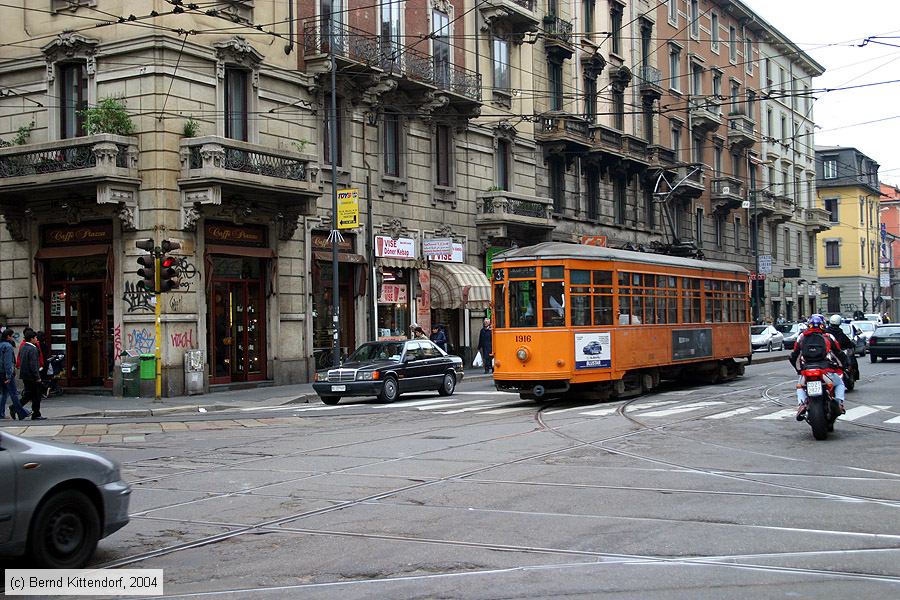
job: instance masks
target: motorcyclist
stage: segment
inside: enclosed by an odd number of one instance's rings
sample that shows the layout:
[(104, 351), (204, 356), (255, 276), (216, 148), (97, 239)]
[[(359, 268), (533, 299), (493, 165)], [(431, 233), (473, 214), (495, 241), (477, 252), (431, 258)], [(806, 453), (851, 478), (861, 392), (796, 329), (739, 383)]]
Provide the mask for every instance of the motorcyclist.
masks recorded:
[[(823, 369), (833, 385), (835, 398), (839, 403), (841, 415), (845, 412), (844, 404), (846, 388), (842, 378), (843, 370), (849, 368), (849, 360), (841, 349), (839, 342), (825, 330), (825, 317), (820, 314), (813, 314), (808, 321), (808, 327), (798, 337), (793, 350), (789, 358), (791, 365), (799, 372), (805, 369)], [(807, 407), (807, 394), (805, 386), (805, 377), (801, 374), (797, 384), (797, 390), (798, 408), (796, 417), (798, 421), (802, 421), (805, 415)], [(818, 335), (825, 342), (826, 348), (820, 353), (818, 358), (813, 358), (813, 352), (819, 340)]]
[[(842, 317), (838, 314), (833, 314), (829, 319), (829, 323), (825, 331), (833, 336), (837, 341), (841, 349), (847, 352), (853, 373), (854, 379), (858, 379), (858, 363), (856, 357), (856, 342), (846, 334), (840, 326), (843, 321)], [(854, 325), (850, 324), (851, 332), (855, 335), (859, 335)]]

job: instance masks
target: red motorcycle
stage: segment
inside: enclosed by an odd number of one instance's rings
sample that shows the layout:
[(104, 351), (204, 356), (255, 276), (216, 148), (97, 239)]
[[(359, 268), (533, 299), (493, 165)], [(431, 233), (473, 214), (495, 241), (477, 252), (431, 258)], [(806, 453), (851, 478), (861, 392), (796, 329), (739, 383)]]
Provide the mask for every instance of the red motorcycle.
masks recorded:
[(804, 419), (810, 424), (815, 440), (825, 440), (829, 431), (833, 431), (835, 421), (840, 414), (840, 405), (834, 398), (834, 387), (825, 369), (805, 369), (800, 372), (804, 378), (804, 385), (807, 395), (807, 407)]

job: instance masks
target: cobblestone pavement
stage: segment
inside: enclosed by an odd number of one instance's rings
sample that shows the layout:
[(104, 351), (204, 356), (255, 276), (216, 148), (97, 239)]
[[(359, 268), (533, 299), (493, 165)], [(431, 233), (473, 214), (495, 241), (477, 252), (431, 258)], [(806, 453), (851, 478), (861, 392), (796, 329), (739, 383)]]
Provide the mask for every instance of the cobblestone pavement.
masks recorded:
[(277, 425), (295, 425), (300, 423), (302, 419), (295, 417), (278, 417), (255, 419), (225, 419), (201, 421), (182, 421), (147, 423), (84, 424), (13, 426), (2, 426), (0, 429), (8, 433), (33, 438), (51, 438), (56, 441), (80, 444), (123, 444), (145, 442), (147, 436), (156, 433), (168, 433), (185, 431), (208, 431), (262, 427)]

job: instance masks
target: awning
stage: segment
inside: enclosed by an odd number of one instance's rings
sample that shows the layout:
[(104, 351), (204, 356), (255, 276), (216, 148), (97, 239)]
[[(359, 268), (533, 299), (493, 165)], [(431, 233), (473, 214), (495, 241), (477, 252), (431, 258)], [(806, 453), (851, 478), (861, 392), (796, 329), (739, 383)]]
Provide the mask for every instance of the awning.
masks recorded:
[[(353, 253), (344, 253), (338, 252), (338, 261), (343, 263), (364, 264), (367, 262), (365, 257), (361, 255)], [(314, 251), (313, 256), (315, 260), (324, 261), (328, 262), (332, 261), (332, 252), (326, 251)]]
[(404, 268), (409, 269), (422, 268), (421, 263), (415, 259), (407, 259), (388, 257), (381, 257), (376, 259), (377, 264), (382, 267), (391, 268)]
[(99, 255), (105, 255), (107, 262), (107, 275), (106, 279), (107, 293), (112, 294), (112, 281), (114, 266), (112, 248), (110, 244), (88, 244), (84, 245), (74, 245), (55, 247), (41, 248), (35, 253), (34, 260), (38, 296), (43, 298), (44, 273), (44, 265), (42, 261), (66, 258), (76, 258)]
[(490, 306), (491, 294), (490, 282), (485, 274), (476, 267), (463, 263), (453, 263), (431, 262), (431, 302), (432, 308), (441, 309), (453, 309), (465, 307), (473, 309), (483, 309)]

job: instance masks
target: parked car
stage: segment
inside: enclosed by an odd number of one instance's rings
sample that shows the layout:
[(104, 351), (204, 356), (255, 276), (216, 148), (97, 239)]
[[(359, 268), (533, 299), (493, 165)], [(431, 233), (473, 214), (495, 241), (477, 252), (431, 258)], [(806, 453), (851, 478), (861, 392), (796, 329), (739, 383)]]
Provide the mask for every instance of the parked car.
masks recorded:
[(316, 373), (313, 388), (325, 404), (337, 404), (344, 396), (375, 396), (382, 402), (394, 402), (403, 393), (427, 390), (433, 390), (444, 396), (452, 395), (456, 386), (463, 379), (464, 373), (461, 357), (449, 355), (429, 340), (366, 342), (354, 351), (340, 367)]
[(862, 331), (852, 323), (842, 323), (840, 327), (846, 336), (847, 335), (854, 343), (854, 355), (865, 356), (867, 345), (866, 338), (862, 335)]
[(20, 437), (6, 432), (0, 432), (0, 473), (4, 482), (0, 489), (0, 556), (28, 555), (31, 566), (47, 569), (72, 569), (84, 567), (93, 554), (100, 539), (110, 535), (127, 524), (131, 487), (121, 478), (119, 464), (95, 452), (69, 445)]
[(759, 326), (750, 326), (751, 341), (751, 345), (754, 350), (764, 348), (771, 352), (775, 348), (782, 349), (784, 336), (773, 325), (763, 325)]
[(871, 362), (875, 363), (879, 357), (884, 361), (889, 357), (900, 357), (900, 324), (885, 324), (877, 327), (869, 339), (869, 353)]
[(878, 325), (875, 322), (866, 320), (861, 321), (855, 320), (850, 323), (858, 328), (861, 332), (861, 334), (865, 339), (867, 348), (871, 336), (874, 332)]
[(783, 348), (786, 350), (792, 350), (800, 333), (806, 329), (806, 325), (803, 323), (791, 323), (789, 324), (778, 325), (774, 326), (783, 334)]

